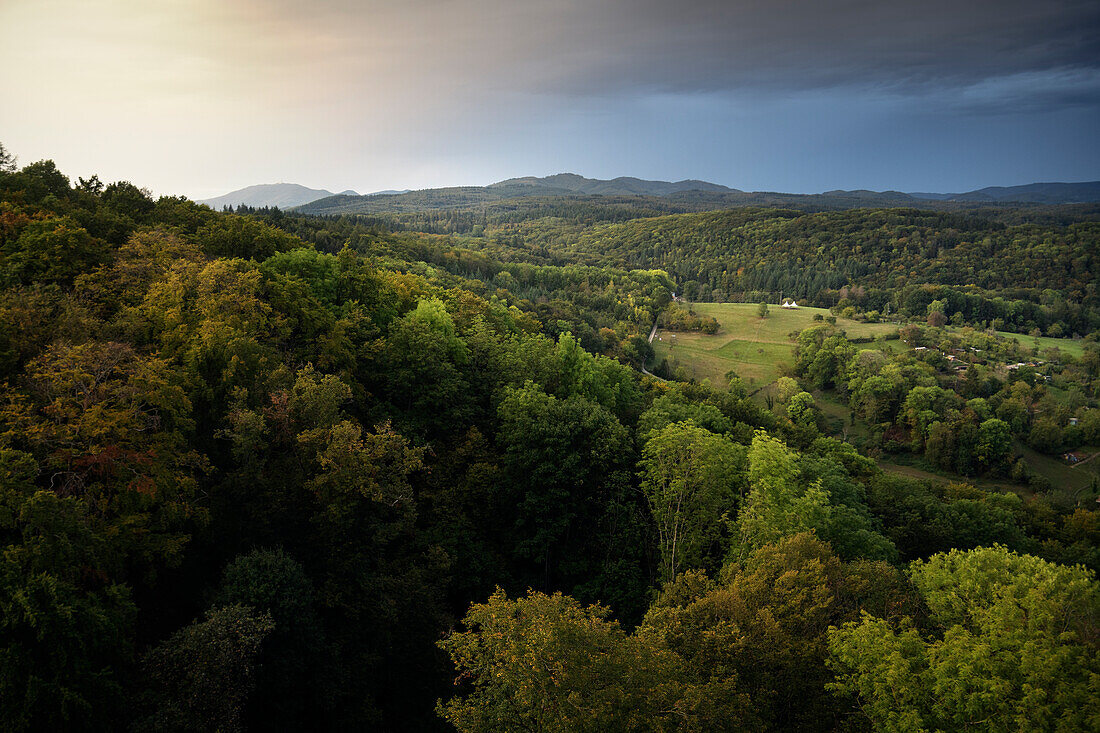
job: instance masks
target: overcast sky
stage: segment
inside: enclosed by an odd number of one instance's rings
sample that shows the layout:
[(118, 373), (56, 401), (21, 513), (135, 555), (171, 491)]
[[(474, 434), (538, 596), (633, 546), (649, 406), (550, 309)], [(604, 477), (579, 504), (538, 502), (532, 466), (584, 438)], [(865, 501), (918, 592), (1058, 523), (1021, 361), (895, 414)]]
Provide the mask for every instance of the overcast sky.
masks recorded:
[(50, 157), (71, 177), (98, 173), (103, 180), (130, 180), (158, 192), (209, 197), (255, 183), (287, 181), (318, 188), (370, 190), (487, 183), (515, 176), (574, 172), (591, 177), (700, 178), (747, 190), (814, 192), (840, 188), (942, 192), (1030, 182), (1100, 180), (1100, 1), (1087, 0), (464, 0), (0, 0), (0, 141), (24, 163)]

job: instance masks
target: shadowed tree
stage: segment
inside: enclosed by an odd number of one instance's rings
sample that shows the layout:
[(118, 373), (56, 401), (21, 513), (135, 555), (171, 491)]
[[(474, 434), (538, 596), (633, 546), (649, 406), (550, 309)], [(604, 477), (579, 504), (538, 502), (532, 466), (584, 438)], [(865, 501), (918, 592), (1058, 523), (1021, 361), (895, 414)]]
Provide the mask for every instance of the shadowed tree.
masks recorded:
[(177, 632), (148, 653), (142, 661), (142, 671), (147, 681), (147, 704), (152, 710), (135, 724), (137, 731), (222, 731), (232, 733), (243, 730), (243, 711), (255, 684), (255, 662), (264, 640), (276, 627), (270, 616), (241, 605), (233, 605), (211, 610), (205, 618)]

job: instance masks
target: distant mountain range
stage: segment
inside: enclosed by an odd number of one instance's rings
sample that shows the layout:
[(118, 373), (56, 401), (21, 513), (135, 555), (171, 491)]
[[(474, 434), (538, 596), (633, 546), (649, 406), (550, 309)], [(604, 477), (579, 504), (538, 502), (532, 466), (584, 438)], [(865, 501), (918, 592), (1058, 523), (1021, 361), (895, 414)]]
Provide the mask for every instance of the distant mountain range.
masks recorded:
[(894, 191), (838, 190), (815, 194), (794, 194), (774, 192), (747, 192), (700, 180), (655, 181), (624, 177), (607, 180), (591, 179), (575, 174), (563, 173), (551, 176), (514, 178), (483, 186), (452, 187), (411, 191), (384, 191), (363, 195), (348, 190), (338, 194), (291, 184), (272, 184), (253, 186), (202, 202), (216, 209), (241, 204), (257, 207), (276, 206), (311, 214), (361, 214), (405, 212), (466, 207), (523, 197), (657, 197), (689, 209), (738, 206), (786, 206), (803, 209), (839, 209), (872, 206), (934, 206), (951, 203), (967, 205), (1100, 203), (1100, 181), (1079, 183), (1038, 183), (1008, 187), (990, 187), (963, 193), (906, 193)]
[(656, 181), (627, 177), (621, 177), (609, 180), (590, 179), (573, 173), (563, 173), (540, 178), (536, 177), (515, 178), (488, 185), (487, 189), (507, 191), (526, 188), (538, 189), (540, 194), (565, 192), (586, 195), (625, 195), (666, 196), (684, 191), (737, 192), (737, 190), (721, 185), (699, 180), (684, 180), (677, 182)]
[(964, 193), (950, 194), (922, 193), (910, 193), (913, 198), (944, 201), (980, 202), (1012, 202), (1046, 204), (1092, 203), (1100, 200), (1100, 181), (1076, 183), (1037, 183), (1008, 187), (988, 187)]
[(197, 201), (219, 211), (226, 206), (235, 207), (242, 205), (259, 208), (268, 207), (291, 208), (336, 195), (359, 196), (354, 190), (347, 190), (338, 194), (322, 189), (313, 189), (293, 183), (278, 183), (253, 185), (218, 197)]

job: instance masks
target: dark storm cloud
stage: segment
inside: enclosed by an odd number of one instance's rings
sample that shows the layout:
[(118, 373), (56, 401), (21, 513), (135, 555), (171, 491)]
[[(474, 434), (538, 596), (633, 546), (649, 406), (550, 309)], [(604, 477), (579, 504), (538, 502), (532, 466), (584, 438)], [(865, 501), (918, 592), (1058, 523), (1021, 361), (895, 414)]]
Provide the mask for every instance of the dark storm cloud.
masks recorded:
[[(373, 28), (410, 69), (433, 70), (458, 82), (476, 74), (476, 82), (525, 91), (580, 95), (628, 94), (643, 91), (686, 93), (754, 89), (780, 92), (839, 86), (878, 87), (888, 93), (907, 94), (968, 87), (1002, 79), (998, 95), (1025, 95), (1044, 74), (1078, 82), (1053, 98), (1095, 97), (1095, 73), (1100, 67), (1100, 3), (1095, 0), (933, 0), (902, 2), (891, 0), (563, 0), (552, 2), (481, 0), (425, 0), (386, 4), (331, 0), (321, 11), (311, 4), (314, 20), (320, 12), (348, 28)], [(1018, 92), (1009, 87), (1013, 78), (1021, 82)]]
[(509, 28), (527, 39), (528, 60), (519, 67), (564, 92), (599, 93), (634, 87), (655, 87), (665, 91), (720, 91), (745, 87), (799, 89), (846, 85), (878, 85), (900, 91), (948, 86), (961, 87), (1023, 74), (1092, 70), (1100, 66), (1100, 4), (1094, 0), (1008, 1), (935, 0), (920, 2), (778, 0), (750, 2), (703, 0), (665, 2), (621, 1), (559, 5), (560, 14), (539, 28)]
[[(19, 105), (0, 105), (2, 142), (25, 160), (53, 157), (72, 175), (128, 178), (167, 193), (184, 191), (204, 198), (262, 181), (291, 180), (316, 188), (369, 190), (453, 185), (569, 170), (596, 177), (705, 178), (741, 188), (802, 191), (865, 187), (907, 190), (956, 190), (1043, 180), (1095, 180), (1100, 162), (1100, 0), (898, 1), (828, 0), (287, 0), (0, 0), (0, 28), (13, 29), (0, 44), (0, 85)], [(72, 109), (81, 109), (81, 125), (72, 124)]]

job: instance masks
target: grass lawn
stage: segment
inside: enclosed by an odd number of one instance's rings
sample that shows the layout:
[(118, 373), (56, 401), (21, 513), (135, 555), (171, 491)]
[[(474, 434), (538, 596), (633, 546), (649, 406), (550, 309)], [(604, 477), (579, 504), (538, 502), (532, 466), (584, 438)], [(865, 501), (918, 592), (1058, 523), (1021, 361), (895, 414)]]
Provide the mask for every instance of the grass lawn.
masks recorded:
[[(691, 306), (697, 313), (714, 317), (720, 324), (719, 333), (712, 335), (689, 332), (673, 332), (659, 330), (653, 342), (658, 362), (667, 357), (674, 368), (682, 368), (688, 376), (700, 381), (707, 378), (716, 386), (726, 386), (725, 374), (732, 370), (742, 377), (752, 390), (769, 384), (778, 377), (780, 366), (794, 364), (793, 348), (795, 342), (789, 335), (815, 324), (813, 316), (819, 313), (823, 318), (831, 315), (827, 309), (805, 307), (790, 311), (771, 304), (769, 317), (762, 319), (757, 316), (758, 304), (744, 303), (696, 303)], [(838, 318), (836, 323), (851, 337), (877, 336), (896, 332), (897, 326), (893, 324), (869, 324)]]
[[(1087, 342), (1082, 339), (1039, 337), (1034, 337), (1023, 334), (999, 331), (994, 331), (997, 336), (1010, 340), (1016, 340), (1023, 348), (1031, 348), (1037, 346), (1042, 350), (1053, 348), (1059, 348), (1063, 353), (1071, 355), (1076, 358), (1080, 358), (1084, 352), (1084, 346)], [(962, 329), (952, 328), (951, 330), (957, 332)]]
[(827, 428), (827, 434), (847, 442), (857, 441), (857, 445), (869, 437), (871, 433), (866, 423), (860, 419), (852, 420), (852, 411), (848, 404), (831, 391), (814, 390), (812, 394), (826, 422)]
[(915, 466), (896, 463), (884, 458), (876, 459), (876, 464), (885, 472), (903, 475), (913, 478), (932, 481), (943, 484), (952, 483), (965, 483), (987, 491), (999, 491), (1015, 493), (1025, 499), (1035, 495), (1029, 487), (1014, 483), (1007, 479), (991, 479), (980, 477), (965, 477), (957, 475), (951, 475), (929, 471)]
[(1066, 353), (1078, 358), (1083, 355), (1086, 341), (1082, 339), (1039, 337), (1034, 337), (1023, 334), (997, 331), (997, 335), (1011, 340), (1016, 339), (1021, 346), (1030, 348), (1037, 345), (1041, 349), (1057, 348)]
[[(1014, 445), (1014, 451), (1022, 456), (1032, 470), (1047, 478), (1051, 483), (1052, 492), (1071, 496), (1088, 488), (1094, 476), (1100, 475), (1100, 457), (1073, 468), (1058, 457), (1040, 454), (1018, 440)], [(1096, 448), (1084, 447), (1077, 452), (1091, 455), (1096, 452)]]
[[(1080, 500), (1091, 506), (1092, 497), (1087, 492), (1094, 476), (1100, 475), (1100, 458), (1073, 468), (1057, 457), (1047, 456), (1036, 452), (1017, 440), (1013, 446), (1013, 453), (1022, 456), (1032, 470), (1048, 479), (1051, 483), (1050, 496), (1060, 503), (1069, 506)], [(995, 478), (965, 477), (926, 470), (918, 465), (903, 465), (900, 461), (924, 464), (918, 456), (893, 456), (889, 459), (885, 458), (876, 461), (883, 470), (923, 479), (929, 479), (945, 483), (950, 482), (970, 483), (980, 488), (1012, 491), (1026, 498), (1034, 493), (1031, 488), (1017, 484), (1006, 478)], [(1085, 447), (1078, 452), (1090, 455), (1099, 451), (1097, 447)]]

